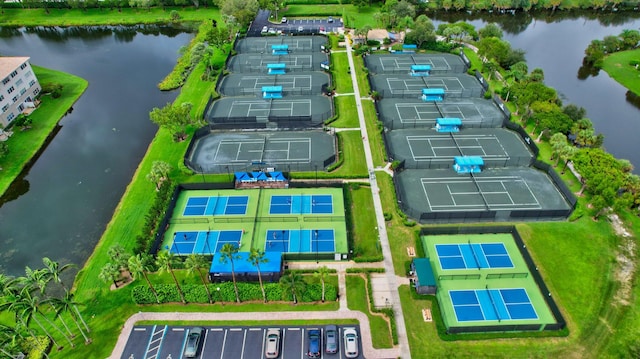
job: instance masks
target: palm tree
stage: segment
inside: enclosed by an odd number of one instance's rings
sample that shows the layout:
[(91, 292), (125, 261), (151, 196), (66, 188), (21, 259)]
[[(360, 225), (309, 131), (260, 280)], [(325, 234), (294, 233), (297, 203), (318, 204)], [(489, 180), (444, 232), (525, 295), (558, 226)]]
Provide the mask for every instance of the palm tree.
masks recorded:
[(282, 288), (284, 293), (290, 292), (292, 296), (294, 304), (297, 304), (297, 299), (298, 295), (306, 289), (306, 284), (303, 280), (302, 275), (294, 271), (290, 271), (289, 273), (280, 278), (279, 282)]
[(199, 275), (207, 293), (210, 305), (213, 301), (210, 290), (201, 271), (202, 268), (206, 268), (207, 262), (204, 256), (200, 254), (190, 254), (185, 261), (185, 266), (189, 275), (197, 271)]
[(112, 282), (117, 289), (118, 287), (117, 281), (120, 277), (120, 266), (116, 264), (112, 263), (106, 263), (104, 267), (101, 270), (98, 276), (101, 280), (107, 283)]
[(108, 255), (110, 258), (112, 263), (118, 266), (118, 270), (123, 269), (128, 271), (128, 260), (131, 256), (131, 254), (127, 253), (125, 249), (120, 245), (116, 244), (116, 245), (110, 247), (108, 251)]
[(166, 162), (162, 161), (154, 161), (151, 168), (150, 172), (146, 175), (146, 179), (151, 182), (155, 184), (156, 188), (156, 191), (159, 191), (163, 182), (168, 179), (168, 176), (172, 169), (171, 165)]
[[(44, 270), (51, 279), (55, 282), (60, 284), (65, 291), (69, 290), (62, 281), (61, 274), (65, 271), (71, 268), (75, 267), (75, 265), (70, 263), (60, 266), (58, 262), (53, 261), (47, 257), (43, 257), (43, 262), (45, 266)], [(87, 332), (90, 332), (90, 329), (84, 320), (77, 307), (74, 303), (74, 309)]]
[(314, 276), (319, 278), (321, 282), (322, 286), (322, 302), (325, 302), (325, 281), (327, 278), (330, 272), (328, 267), (326, 266), (321, 266), (314, 274)]
[(52, 327), (62, 334), (72, 347), (76, 346), (65, 333), (40, 311), (40, 306), (42, 302), (38, 297), (33, 295), (29, 288), (24, 287), (20, 293), (20, 301), (18, 304), (21, 310), (19, 314), (23, 319), (27, 326), (32, 318), (58, 348), (60, 351), (63, 347), (58, 345), (52, 336), (38, 319), (38, 314), (42, 318)]
[(85, 334), (77, 318), (75, 317), (81, 317), (77, 309), (77, 305), (78, 303), (73, 300), (73, 294), (65, 289), (65, 294), (60, 298), (50, 298), (49, 300), (53, 302), (58, 309), (57, 310), (58, 315), (63, 312), (69, 312), (72, 319), (81, 333), (85, 340), (85, 344), (89, 344), (92, 340)]
[(22, 357), (21, 352), (17, 355), (11, 354), (16, 352), (19, 349), (17, 343), (17, 338), (24, 339), (17, 327), (13, 327), (1, 324), (0, 325), (0, 353), (2, 353), (10, 358), (17, 358)]
[(163, 251), (158, 254), (156, 260), (156, 264), (158, 267), (160, 272), (169, 272), (171, 275), (176, 285), (182, 301), (186, 305), (186, 301), (184, 295), (178, 281), (177, 280), (173, 271), (173, 266), (177, 263), (178, 259), (176, 256), (168, 251)]
[(266, 293), (263, 284), (261, 275), (260, 264), (263, 263), (268, 263), (268, 259), (265, 256), (265, 252), (260, 250), (256, 248), (251, 248), (248, 260), (251, 264), (255, 266), (257, 270), (259, 282), (261, 289), (263, 297), (265, 304), (267, 301)]
[(147, 260), (146, 255), (138, 254), (129, 258), (128, 263), (129, 269), (134, 279), (138, 279), (141, 275), (145, 279), (149, 287), (154, 294), (156, 298), (157, 303), (161, 303), (160, 302), (157, 291), (155, 289), (148, 278), (146, 272), (150, 270), (150, 267)]
[(236, 281), (235, 274), (234, 260), (242, 258), (238, 254), (239, 249), (235, 244), (229, 243), (225, 243), (220, 251), (221, 256), (220, 259), (221, 262), (226, 264), (226, 263), (230, 262), (231, 266), (232, 279), (233, 281), (236, 299), (237, 302), (240, 303), (240, 300)]

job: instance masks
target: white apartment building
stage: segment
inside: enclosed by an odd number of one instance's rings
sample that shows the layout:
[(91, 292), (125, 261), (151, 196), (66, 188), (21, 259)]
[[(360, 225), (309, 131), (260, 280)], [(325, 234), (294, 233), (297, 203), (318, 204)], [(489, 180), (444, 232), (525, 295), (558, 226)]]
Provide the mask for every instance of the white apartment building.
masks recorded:
[(41, 87), (29, 63), (29, 57), (0, 57), (0, 129), (5, 127), (28, 107), (32, 107), (37, 94), (41, 91)]

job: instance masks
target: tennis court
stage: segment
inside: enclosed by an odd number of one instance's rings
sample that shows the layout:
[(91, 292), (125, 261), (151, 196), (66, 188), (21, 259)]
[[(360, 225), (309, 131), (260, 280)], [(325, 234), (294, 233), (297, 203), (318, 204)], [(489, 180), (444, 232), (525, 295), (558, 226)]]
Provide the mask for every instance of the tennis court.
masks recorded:
[(466, 67), (463, 61), (459, 56), (451, 54), (400, 54), (396, 55), (392, 54), (374, 54), (364, 57), (366, 66), (371, 72), (378, 73), (408, 73), (413, 65), (431, 65), (431, 73), (462, 73), (466, 71)]
[(190, 197), (187, 201), (187, 203), (183, 212), (183, 216), (226, 215), (245, 215), (247, 210), (248, 196), (210, 196), (206, 197)]
[(273, 44), (274, 45), (287, 45), (290, 52), (321, 52), (321, 45), (327, 44), (327, 38), (323, 36), (297, 36), (293, 37), (287, 36), (278, 36), (276, 37), (248, 37), (238, 40), (234, 50), (240, 53), (262, 53), (271, 54)]
[(379, 75), (371, 75), (372, 90), (379, 92), (383, 98), (394, 97), (419, 99), (422, 94), (422, 90), (426, 88), (440, 88), (445, 90), (445, 98), (480, 97), (484, 92), (483, 88), (476, 78), (470, 75), (464, 74), (437, 75), (425, 77), (416, 77), (408, 75), (394, 74), (381, 74)]
[(229, 96), (239, 96), (255, 94), (260, 95), (262, 94), (263, 87), (272, 86), (282, 86), (283, 94), (288, 95), (304, 94), (308, 95), (315, 94), (320, 94), (323, 87), (329, 84), (329, 75), (325, 73), (315, 72), (301, 72), (282, 75), (234, 74), (236, 73), (225, 76), (219, 87), (220, 93)]
[(328, 60), (327, 54), (323, 53), (300, 53), (285, 55), (257, 54), (245, 53), (233, 56), (229, 62), (228, 67), (229, 71), (237, 73), (267, 73), (267, 65), (274, 64), (285, 64), (285, 72), (321, 71), (321, 63)]
[(504, 128), (488, 129), (466, 128), (463, 122), (463, 129), (457, 133), (444, 133), (429, 129), (400, 129), (388, 132), (385, 136), (391, 157), (395, 160), (405, 161), (405, 168), (450, 168), (455, 156), (479, 156), (483, 158), (486, 167), (527, 166), (532, 162), (533, 155), (517, 133)]
[(331, 99), (324, 96), (306, 96), (293, 99), (251, 99), (235, 97), (231, 98), (222, 98), (214, 102), (207, 114), (207, 119), (212, 122), (227, 122), (231, 119), (242, 119), (245, 121), (252, 119), (258, 122), (267, 121), (271, 119), (297, 118), (320, 122), (329, 117), (332, 114)]
[(523, 288), (506, 288), (504, 289), (486, 289), (464, 290), (450, 290), (449, 294), (456, 316), (457, 322), (478, 321), (490, 321), (529, 320), (534, 320), (539, 318), (531, 302), (527, 291)]
[[(546, 173), (531, 168), (515, 167), (506, 168), (486, 168), (480, 173), (469, 175), (458, 175), (451, 169), (407, 169), (394, 176), (399, 199), (402, 203), (403, 209), (413, 217), (426, 221), (431, 220), (460, 221), (466, 218), (478, 220), (503, 220), (516, 219), (520, 213), (538, 213), (545, 216), (566, 216), (570, 211), (570, 205), (551, 179)], [(482, 217), (483, 213), (488, 217)]]
[(413, 99), (385, 98), (378, 102), (379, 116), (386, 126), (393, 129), (402, 128), (418, 128), (423, 127), (434, 128), (437, 118), (461, 118), (464, 128), (500, 127), (504, 120), (504, 116), (492, 101), (478, 98), (458, 99), (446, 99), (442, 102), (425, 102), (418, 99), (419, 95)]
[(435, 247), (441, 269), (449, 270), (456, 269), (466, 269), (475, 268), (479, 269), (486, 268), (513, 268), (514, 266), (508, 253), (506, 248), (503, 243), (455, 243), (453, 244), (436, 244)]
[(173, 241), (170, 248), (171, 253), (182, 256), (193, 254), (203, 254), (210, 255), (219, 252), (223, 245), (230, 243), (240, 248), (241, 238), (242, 240), (243, 230), (210, 230), (208, 231), (178, 231), (173, 234)]
[(333, 199), (331, 195), (308, 195), (292, 196), (279, 195), (270, 197), (270, 205), (269, 214), (333, 214)]
[(294, 230), (290, 229), (276, 230), (271, 229), (266, 232), (264, 251), (269, 252), (295, 252), (300, 253), (335, 252), (335, 237), (333, 229), (306, 229)]
[(214, 132), (197, 140), (188, 156), (191, 162), (204, 172), (209, 173), (218, 173), (233, 172), (237, 170), (250, 169), (253, 164), (260, 163), (267, 167), (277, 168), (281, 170), (292, 169), (306, 171), (317, 169), (323, 170), (329, 164), (334, 163), (336, 154), (335, 137), (324, 131), (317, 130), (315, 131), (272, 131), (238, 132)]

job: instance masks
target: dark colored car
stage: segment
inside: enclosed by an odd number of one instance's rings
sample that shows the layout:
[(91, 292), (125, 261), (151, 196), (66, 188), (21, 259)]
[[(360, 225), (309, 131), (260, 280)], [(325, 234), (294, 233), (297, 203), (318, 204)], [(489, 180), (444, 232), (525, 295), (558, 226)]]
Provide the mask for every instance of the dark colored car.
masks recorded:
[(329, 325), (325, 327), (325, 352), (331, 354), (337, 353), (338, 349), (338, 331), (336, 325)]
[(320, 330), (316, 329), (308, 330), (308, 340), (309, 338), (308, 347), (308, 353), (307, 353), (309, 358), (321, 358), (320, 346), (321, 348), (321, 334)]
[(192, 358), (196, 357), (202, 337), (203, 337), (204, 329), (200, 327), (195, 327), (190, 329), (189, 330), (187, 336), (187, 340), (184, 351), (184, 357), (188, 358)]

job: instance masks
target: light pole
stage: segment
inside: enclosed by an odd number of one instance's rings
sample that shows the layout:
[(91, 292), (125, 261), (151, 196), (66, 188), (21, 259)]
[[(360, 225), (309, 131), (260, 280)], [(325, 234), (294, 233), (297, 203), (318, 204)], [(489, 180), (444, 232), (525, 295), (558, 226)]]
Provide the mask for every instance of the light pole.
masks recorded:
[(220, 287), (218, 287), (216, 288), (218, 295), (218, 296), (222, 306), (224, 306), (224, 300), (223, 302), (222, 297), (220, 293)]

